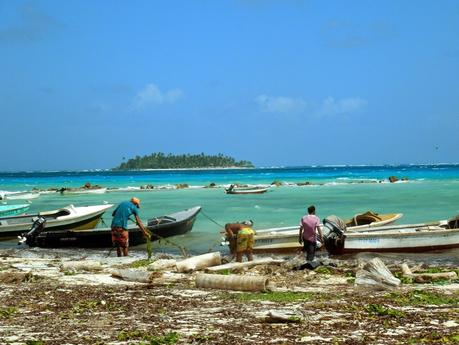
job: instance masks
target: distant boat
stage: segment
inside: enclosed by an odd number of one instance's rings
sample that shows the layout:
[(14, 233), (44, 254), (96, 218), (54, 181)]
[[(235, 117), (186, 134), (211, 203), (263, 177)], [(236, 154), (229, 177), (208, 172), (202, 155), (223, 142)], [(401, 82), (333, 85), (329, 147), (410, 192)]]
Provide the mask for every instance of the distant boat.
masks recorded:
[[(34, 246), (54, 248), (62, 247), (99, 248), (108, 248), (112, 247), (111, 232), (111, 228), (98, 228), (81, 230), (77, 229), (71, 230), (58, 230), (48, 229), (45, 222), (43, 229), (38, 228), (41, 224), (37, 220), (37, 231), (24, 238), (26, 244), (30, 246)], [(152, 233), (152, 240), (158, 240), (169, 237), (184, 234), (191, 231), (197, 216), (201, 209), (200, 205), (195, 207), (163, 216), (153, 218), (148, 221), (147, 226), (148, 230)], [(146, 240), (142, 232), (138, 227), (133, 225), (128, 227), (129, 235), (129, 244), (132, 246), (145, 243)]]
[[(293, 226), (256, 230), (255, 240), (254, 249), (253, 247), (254, 252), (294, 252), (303, 247), (298, 241), (299, 229), (299, 225)], [(403, 214), (399, 213), (379, 214), (368, 211), (368, 212), (357, 215), (345, 222), (350, 225), (346, 230), (350, 232), (367, 231), (374, 231), (385, 225), (392, 223), (401, 218)], [(354, 224), (356, 219), (358, 225), (352, 226)], [(377, 215), (377, 217), (371, 216), (369, 215)], [(320, 229), (324, 230), (323, 225)]]
[(225, 189), (225, 193), (228, 194), (260, 194), (264, 193), (268, 191), (269, 187), (237, 187), (233, 185), (232, 184), (229, 188)]
[(107, 192), (107, 188), (103, 187), (105, 188), (75, 188), (77, 189), (69, 188), (62, 188), (57, 191), (60, 192), (65, 195), (68, 194), (102, 194)]
[(29, 200), (37, 198), (41, 195), (37, 192), (4, 192), (0, 195), (0, 199), (7, 200)]
[(96, 226), (104, 212), (113, 206), (111, 203), (106, 205), (84, 206), (77, 207), (70, 205), (56, 210), (41, 212), (34, 214), (23, 215), (8, 217), (0, 217), (0, 238), (14, 237), (30, 230), (37, 217), (44, 217), (46, 220), (46, 229), (90, 229)]
[(385, 226), (377, 229), (377, 231), (369, 231), (349, 232), (340, 224), (341, 222), (338, 217), (331, 216), (324, 219), (324, 225), (327, 229), (327, 233), (325, 236), (325, 247), (330, 254), (335, 255), (360, 252), (413, 252), (422, 253), (426, 251), (449, 249), (459, 247), (459, 215), (447, 221), (439, 221), (434, 223), (416, 224), (410, 224), (394, 226)]
[(0, 217), (4, 217), (11, 216), (19, 215), (25, 213), (30, 208), (30, 204), (18, 204), (16, 205), (0, 205)]

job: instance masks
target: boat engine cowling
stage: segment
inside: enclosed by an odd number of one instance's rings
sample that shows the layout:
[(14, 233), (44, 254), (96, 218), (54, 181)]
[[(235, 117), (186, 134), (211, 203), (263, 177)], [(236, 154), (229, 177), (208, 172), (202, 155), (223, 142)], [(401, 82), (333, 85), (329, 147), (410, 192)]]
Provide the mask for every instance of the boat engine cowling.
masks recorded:
[(26, 233), (21, 235), (19, 239), (19, 244), (24, 243), (24, 242), (30, 246), (36, 245), (35, 244), (35, 240), (38, 235), (42, 232), (45, 227), (46, 219), (45, 217), (39, 216), (34, 221), (30, 230)]
[(333, 234), (339, 237), (342, 237), (347, 228), (346, 224), (343, 220), (338, 217), (334, 215), (331, 215), (323, 219), (323, 226), (327, 228), (329, 235), (329, 236)]

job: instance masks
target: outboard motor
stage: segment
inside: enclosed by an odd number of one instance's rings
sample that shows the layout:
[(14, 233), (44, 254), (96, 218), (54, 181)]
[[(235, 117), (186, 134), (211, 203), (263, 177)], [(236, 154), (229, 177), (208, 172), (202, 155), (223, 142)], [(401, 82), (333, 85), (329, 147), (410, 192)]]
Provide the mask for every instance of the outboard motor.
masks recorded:
[(29, 245), (29, 246), (33, 246), (35, 244), (35, 240), (38, 235), (42, 232), (45, 226), (46, 220), (46, 218), (42, 216), (39, 216), (34, 222), (30, 230), (26, 233), (19, 236), (19, 244), (25, 243)]
[(332, 215), (323, 219), (323, 223), (325, 227), (329, 230), (329, 234), (333, 233), (339, 237), (343, 236), (343, 235), (347, 228), (345, 222), (338, 217), (333, 215)]
[(330, 254), (334, 254), (338, 253), (343, 249), (345, 236), (344, 234), (347, 228), (345, 222), (338, 217), (333, 215), (323, 218), (324, 232), (324, 239), (325, 243), (324, 244), (327, 250)]

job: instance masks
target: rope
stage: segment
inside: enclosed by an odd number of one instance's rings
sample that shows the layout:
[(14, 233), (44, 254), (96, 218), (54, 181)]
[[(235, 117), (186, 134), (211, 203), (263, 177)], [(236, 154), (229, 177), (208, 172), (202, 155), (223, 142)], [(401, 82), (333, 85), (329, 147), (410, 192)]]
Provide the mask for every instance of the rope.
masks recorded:
[(202, 209), (200, 213), (210, 220), (212, 222), (219, 226), (220, 228), (224, 228), (224, 225), (222, 225), (217, 222), (209, 216), (203, 211), (202, 212)]
[[(220, 229), (225, 227), (224, 226), (224, 225), (219, 224), (218, 222), (213, 219), (204, 212), (201, 210), (200, 214), (201, 214), (211, 221), (212, 222), (218, 226), (219, 226)], [(220, 239), (211, 243), (211, 245), (209, 247), (208, 252), (210, 252), (213, 247), (218, 244), (221, 243), (221, 239)]]

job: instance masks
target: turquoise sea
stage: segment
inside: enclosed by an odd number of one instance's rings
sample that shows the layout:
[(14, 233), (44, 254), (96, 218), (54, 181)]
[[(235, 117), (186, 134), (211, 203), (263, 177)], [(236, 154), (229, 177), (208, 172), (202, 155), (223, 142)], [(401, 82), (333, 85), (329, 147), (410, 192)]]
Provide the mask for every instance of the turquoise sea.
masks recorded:
[[(172, 239), (195, 254), (205, 252), (211, 249), (219, 249), (221, 224), (246, 219), (253, 219), (255, 229), (295, 225), (311, 203), (315, 205), (320, 219), (332, 214), (346, 219), (358, 213), (370, 210), (380, 213), (404, 213), (398, 223), (422, 222), (449, 218), (459, 213), (459, 164), (444, 164), (439, 165), (361, 166), (330, 166), (274, 168), (236, 169), (136, 171), (119, 172), (109, 171), (77, 171), (0, 173), (0, 191), (29, 191), (35, 189), (45, 191), (52, 188), (79, 187), (88, 182), (111, 189), (108, 193), (91, 195), (64, 195), (49, 191), (32, 200), (30, 213), (54, 209), (70, 204), (78, 206), (105, 203), (117, 203), (135, 196), (141, 199), (141, 215), (144, 220), (198, 205), (203, 207), (191, 233)], [(233, 183), (252, 185), (270, 185), (276, 181), (281, 182), (280, 187), (272, 186), (267, 193), (258, 195), (226, 195), (223, 188)], [(175, 251), (173, 246), (166, 244), (155, 244), (157, 251)], [(392, 184), (387, 180), (391, 175), (407, 179)], [(2, 241), (0, 248), (16, 246), (11, 242)], [(105, 213), (104, 218), (106, 225), (111, 223), (110, 213)], [(154, 190), (140, 190), (143, 185), (154, 185)], [(175, 189), (176, 184), (187, 184), (189, 188)], [(216, 188), (204, 188), (212, 183)], [(16, 200), (8, 203), (22, 203)]]

